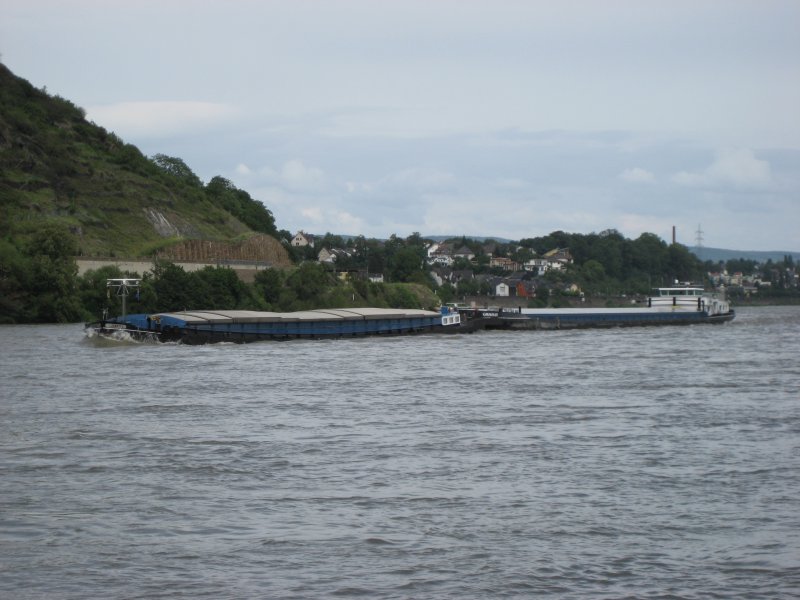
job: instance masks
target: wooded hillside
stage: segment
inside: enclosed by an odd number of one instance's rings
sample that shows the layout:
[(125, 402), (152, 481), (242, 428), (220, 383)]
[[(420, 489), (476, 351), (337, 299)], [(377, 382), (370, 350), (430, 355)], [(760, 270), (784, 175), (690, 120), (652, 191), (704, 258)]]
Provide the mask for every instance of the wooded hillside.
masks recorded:
[(206, 186), (181, 159), (162, 155), (149, 158), (114, 134), (86, 120), (84, 111), (69, 101), (38, 89), (0, 64), (0, 236), (20, 247), (43, 225), (61, 226), (73, 236), (77, 253), (86, 256), (148, 256), (165, 247), (184, 239), (227, 241), (257, 232), (272, 235), (277, 234), (272, 212), (223, 177), (215, 177)]

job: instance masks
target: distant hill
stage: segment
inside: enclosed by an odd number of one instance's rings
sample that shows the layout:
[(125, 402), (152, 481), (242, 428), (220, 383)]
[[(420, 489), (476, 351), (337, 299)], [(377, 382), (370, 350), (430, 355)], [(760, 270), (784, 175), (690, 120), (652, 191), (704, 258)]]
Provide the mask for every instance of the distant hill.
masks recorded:
[(784, 251), (751, 251), (733, 250), (704, 247), (700, 248), (694, 247), (689, 250), (702, 261), (723, 262), (730, 260), (743, 259), (752, 260), (760, 263), (764, 263), (771, 259), (774, 262), (782, 262), (785, 256), (790, 255), (796, 263), (800, 260), (800, 252)]
[[(499, 237), (485, 236), (439, 235), (420, 235), (423, 239), (436, 242), (440, 242), (452, 239), (459, 239), (462, 237), (480, 242), (484, 242), (487, 240), (492, 240), (501, 243), (509, 243), (513, 240)], [(334, 234), (335, 236), (340, 238), (345, 241), (359, 237), (351, 234)], [(324, 237), (324, 234), (313, 234), (316, 238), (320, 238)], [(381, 241), (386, 241), (385, 239), (375, 238)]]
[(480, 242), (484, 242), (488, 240), (492, 240), (499, 243), (505, 244), (514, 241), (506, 238), (491, 236), (472, 236), (468, 235), (464, 236), (460, 235), (447, 235), (425, 236), (423, 234), (422, 238), (430, 240), (440, 242), (452, 239), (459, 239), (464, 237)]
[[(161, 155), (149, 158), (114, 134), (86, 120), (84, 111), (69, 101), (38, 89), (0, 64), (0, 237), (19, 240), (29, 236), (44, 224), (61, 224), (75, 236), (79, 253), (86, 256), (148, 256), (169, 245), (186, 239), (241, 240), (257, 232), (274, 237), (277, 233), (272, 214), (262, 204), (219, 176), (205, 186), (181, 159)], [(289, 262), (288, 255), (278, 241), (274, 240), (272, 256), (278, 262)]]

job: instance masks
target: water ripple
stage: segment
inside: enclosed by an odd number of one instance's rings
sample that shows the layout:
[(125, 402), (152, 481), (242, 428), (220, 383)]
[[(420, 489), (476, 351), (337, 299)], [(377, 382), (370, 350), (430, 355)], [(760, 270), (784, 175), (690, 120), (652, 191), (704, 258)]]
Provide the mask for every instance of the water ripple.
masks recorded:
[(473, 335), (193, 347), (82, 343), (78, 326), (1, 327), (4, 352), (0, 370), (0, 596), (79, 598), (423, 597), (428, 598), (784, 598), (800, 596), (800, 416), (797, 356), (800, 312), (797, 308), (743, 309), (734, 323), (718, 327), (522, 333), (488, 332)]

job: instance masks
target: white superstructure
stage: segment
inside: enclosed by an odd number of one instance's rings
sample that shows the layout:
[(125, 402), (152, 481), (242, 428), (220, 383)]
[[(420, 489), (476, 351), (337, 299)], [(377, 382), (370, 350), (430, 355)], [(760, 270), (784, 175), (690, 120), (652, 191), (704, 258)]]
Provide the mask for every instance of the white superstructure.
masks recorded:
[(658, 288), (657, 293), (648, 299), (648, 306), (668, 310), (692, 310), (705, 311), (710, 316), (730, 313), (730, 305), (724, 298), (724, 293), (716, 294), (706, 292), (702, 287), (682, 286)]

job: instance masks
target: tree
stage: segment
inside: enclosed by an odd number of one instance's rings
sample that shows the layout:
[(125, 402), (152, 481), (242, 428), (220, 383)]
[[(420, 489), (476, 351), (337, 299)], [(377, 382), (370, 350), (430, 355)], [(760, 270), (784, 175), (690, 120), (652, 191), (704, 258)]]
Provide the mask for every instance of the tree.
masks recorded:
[(153, 285), (159, 302), (159, 310), (167, 312), (196, 308), (200, 306), (195, 304), (195, 299), (204, 295), (197, 288), (197, 284), (183, 268), (170, 262), (164, 261), (157, 261), (153, 268)]
[(669, 273), (674, 280), (683, 281), (691, 281), (701, 276), (700, 269), (701, 265), (698, 259), (684, 246), (680, 244), (670, 244), (668, 254), (668, 264), (667, 266)]
[(479, 281), (475, 279), (463, 279), (458, 282), (456, 289), (458, 297), (470, 296), (479, 294), (480, 292), (481, 285)]
[(599, 261), (593, 259), (586, 262), (581, 268), (583, 276), (587, 283), (594, 284), (602, 282), (605, 278), (605, 270), (603, 266)]
[(425, 248), (425, 242), (421, 236), (420, 232), (414, 232), (406, 238), (405, 242), (408, 247), (414, 246)]
[(108, 265), (95, 270), (88, 270), (79, 280), (79, 292), (81, 303), (89, 318), (98, 318), (106, 307), (111, 315), (119, 314), (121, 305), (116, 295), (109, 295), (107, 285), (107, 279), (124, 277), (122, 271), (115, 265)]
[(737, 259), (731, 259), (726, 262), (726, 270), (730, 273), (740, 272), (745, 275), (750, 275), (756, 272), (758, 268), (758, 261), (742, 258)]
[(417, 250), (413, 246), (400, 249), (390, 260), (390, 276), (392, 281), (401, 282), (413, 281), (415, 274), (422, 272), (423, 263)]
[(441, 303), (444, 304), (451, 302), (453, 302), (456, 296), (456, 290), (454, 286), (449, 282), (445, 282), (437, 289), (437, 294)]
[(339, 248), (345, 248), (346, 244), (341, 236), (335, 235), (329, 232), (327, 232), (323, 237), (315, 242), (315, 246), (319, 248), (326, 248), (330, 249)]
[(305, 262), (298, 267), (286, 280), (287, 286), (301, 302), (306, 302), (305, 308), (309, 307), (311, 302), (321, 297), (329, 286), (331, 282), (329, 275), (321, 264), (313, 262)]
[(30, 320), (36, 322), (74, 322), (79, 320), (83, 315), (77, 289), (77, 266), (73, 258), (77, 250), (77, 246), (74, 237), (63, 227), (55, 225), (48, 225), (35, 232), (28, 245), (27, 252), (29, 256), (28, 267), (27, 289), (30, 294), (30, 307), (26, 311)]
[(366, 249), (367, 256), (368, 270), (371, 273), (384, 273), (386, 270), (387, 259), (386, 261), (386, 252), (383, 246), (379, 243), (375, 241), (368, 241)]
[(27, 289), (27, 275), (30, 269), (27, 257), (13, 244), (9, 240), (0, 239), (0, 324), (25, 322), (25, 308), (29, 303), (29, 293)]
[(255, 276), (253, 285), (257, 295), (265, 300), (270, 308), (274, 309), (278, 308), (281, 293), (284, 287), (285, 281), (284, 275), (282, 271), (275, 269), (268, 269), (257, 272)]
[(157, 154), (152, 157), (152, 162), (163, 171), (183, 182), (194, 187), (201, 187), (202, 183), (198, 176), (190, 169), (182, 159), (168, 156), (164, 154)]
[[(245, 191), (237, 189), (231, 181), (221, 176), (215, 176), (209, 182), (205, 189), (208, 197), (216, 204), (233, 215), (246, 225), (252, 229), (276, 237), (280, 235), (276, 228), (273, 214), (260, 202), (254, 199)], [(287, 239), (291, 239), (291, 233), (283, 232)]]
[(389, 284), (387, 287), (387, 299), (390, 307), (395, 308), (420, 308), (420, 304), (416, 296), (405, 286), (393, 284)]
[(232, 269), (225, 267), (217, 267), (207, 266), (194, 275), (202, 281), (201, 288), (205, 290), (207, 294), (201, 305), (210, 309), (231, 309), (244, 308), (243, 304), (249, 298), (246, 286)]
[(640, 275), (655, 275), (663, 273), (668, 260), (668, 245), (653, 233), (643, 233), (636, 240), (631, 243), (632, 265), (635, 272)]
[(595, 239), (594, 257), (601, 263), (609, 277), (616, 278), (620, 278), (623, 274), (623, 266), (624, 266), (622, 249), (624, 241), (624, 237), (620, 233), (615, 230), (607, 230), (600, 233)]

